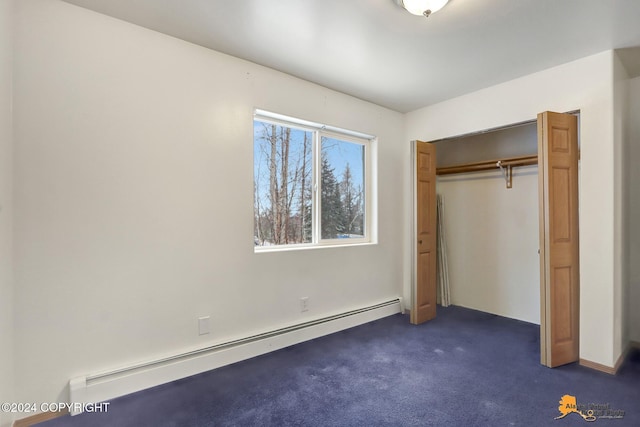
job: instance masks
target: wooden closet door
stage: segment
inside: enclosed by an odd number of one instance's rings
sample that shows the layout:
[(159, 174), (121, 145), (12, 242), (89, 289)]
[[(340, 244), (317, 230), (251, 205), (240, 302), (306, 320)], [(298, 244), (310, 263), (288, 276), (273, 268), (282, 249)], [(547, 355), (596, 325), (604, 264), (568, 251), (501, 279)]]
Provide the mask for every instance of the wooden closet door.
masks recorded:
[(415, 273), (412, 296), (411, 324), (419, 324), (435, 318), (436, 314), (436, 218), (436, 150), (435, 145), (426, 142), (416, 141), (414, 149), (415, 185), (415, 199), (416, 203), (415, 218), (416, 239), (415, 248)]
[(540, 224), (541, 305), (541, 364), (553, 367), (577, 361), (579, 357), (579, 269), (578, 222), (578, 164), (577, 117), (569, 114), (546, 112), (538, 115), (538, 148)]

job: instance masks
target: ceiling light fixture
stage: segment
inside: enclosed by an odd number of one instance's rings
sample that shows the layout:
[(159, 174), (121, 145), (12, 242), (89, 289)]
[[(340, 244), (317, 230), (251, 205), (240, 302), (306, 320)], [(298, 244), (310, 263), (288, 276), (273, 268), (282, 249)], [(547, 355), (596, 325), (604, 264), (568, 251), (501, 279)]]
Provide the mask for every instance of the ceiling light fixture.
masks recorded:
[(419, 16), (423, 16), (427, 17), (443, 8), (447, 4), (449, 0), (394, 0), (397, 4), (401, 6), (405, 9), (410, 13)]

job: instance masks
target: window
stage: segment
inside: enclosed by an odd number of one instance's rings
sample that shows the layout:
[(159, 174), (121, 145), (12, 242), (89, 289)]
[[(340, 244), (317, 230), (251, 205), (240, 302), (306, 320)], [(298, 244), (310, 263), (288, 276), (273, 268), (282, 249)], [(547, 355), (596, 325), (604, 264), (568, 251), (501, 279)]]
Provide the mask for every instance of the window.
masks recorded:
[(254, 120), (254, 244), (257, 250), (267, 249), (367, 243), (372, 242), (372, 158), (375, 139), (371, 136), (321, 125), (257, 110)]

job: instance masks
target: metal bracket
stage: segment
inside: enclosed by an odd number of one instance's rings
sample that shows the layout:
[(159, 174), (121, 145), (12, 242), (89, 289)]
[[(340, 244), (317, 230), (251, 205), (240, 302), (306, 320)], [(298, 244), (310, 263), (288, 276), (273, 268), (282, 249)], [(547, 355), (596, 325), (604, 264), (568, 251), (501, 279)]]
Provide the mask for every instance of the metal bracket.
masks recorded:
[(509, 164), (505, 167), (503, 166), (501, 161), (496, 162), (496, 166), (500, 168), (505, 179), (506, 184), (506, 188), (508, 189), (512, 188), (512, 168), (511, 164)]

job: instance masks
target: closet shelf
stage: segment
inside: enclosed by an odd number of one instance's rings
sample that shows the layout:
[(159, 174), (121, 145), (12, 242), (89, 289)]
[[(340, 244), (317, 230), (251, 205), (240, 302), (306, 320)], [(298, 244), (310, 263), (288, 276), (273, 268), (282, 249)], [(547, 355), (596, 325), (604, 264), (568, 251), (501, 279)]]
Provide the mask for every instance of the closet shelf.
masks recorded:
[(456, 165), (437, 168), (436, 171), (436, 175), (443, 175), (491, 170), (499, 168), (498, 163), (504, 167), (510, 166), (512, 167), (534, 165), (538, 163), (538, 155), (531, 155), (529, 156), (513, 157), (470, 163)]
[(498, 167), (502, 172), (505, 179), (507, 188), (512, 188), (512, 167), (534, 165), (538, 163), (538, 155), (531, 155), (529, 156), (525, 156), (505, 158), (485, 161), (481, 162), (468, 163), (444, 167), (436, 168), (436, 175), (446, 175), (453, 174), (494, 170)]

